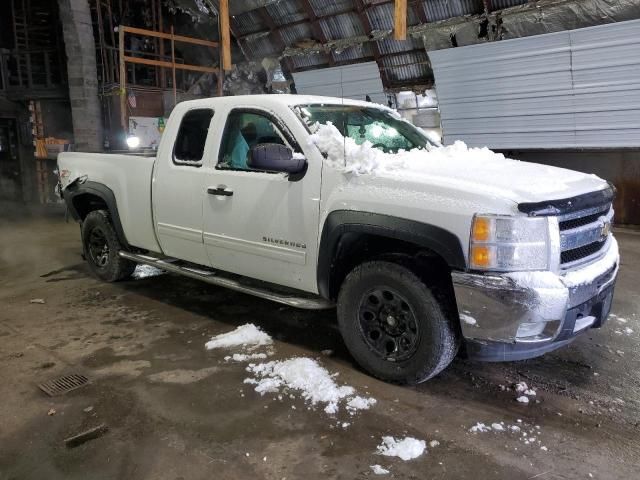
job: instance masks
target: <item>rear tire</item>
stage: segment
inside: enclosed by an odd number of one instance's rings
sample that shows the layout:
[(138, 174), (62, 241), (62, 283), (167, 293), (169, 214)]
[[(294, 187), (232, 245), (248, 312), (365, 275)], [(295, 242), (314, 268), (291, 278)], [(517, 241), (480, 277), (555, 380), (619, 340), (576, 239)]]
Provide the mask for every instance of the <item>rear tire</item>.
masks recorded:
[(118, 238), (110, 218), (109, 213), (105, 210), (96, 210), (89, 213), (84, 220), (81, 228), (84, 255), (93, 273), (102, 280), (109, 282), (119, 281), (129, 277), (135, 269), (136, 264), (119, 256), (119, 251), (124, 250)]
[(416, 384), (428, 380), (446, 368), (454, 358), (460, 345), (460, 336), (434, 293), (417, 275), (404, 266), (386, 261), (371, 261), (359, 265), (348, 274), (339, 291), (337, 309), (339, 326), (344, 340), (350, 352), (361, 367), (374, 376), (389, 382), (403, 384)]

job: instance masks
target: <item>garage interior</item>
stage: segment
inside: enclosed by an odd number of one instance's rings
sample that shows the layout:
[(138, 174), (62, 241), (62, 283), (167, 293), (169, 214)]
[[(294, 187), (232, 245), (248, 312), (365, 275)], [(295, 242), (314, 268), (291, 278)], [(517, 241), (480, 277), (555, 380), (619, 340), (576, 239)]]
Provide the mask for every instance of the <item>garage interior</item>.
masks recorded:
[[(640, 292), (637, 287), (640, 249), (640, 1), (631, 0), (7, 0), (0, 15), (0, 299), (1, 372), (0, 479), (116, 478), (191, 479), (399, 478), (602, 479), (637, 478), (640, 474), (640, 350)], [(511, 158), (595, 174), (616, 187), (614, 233), (620, 245), (621, 261), (611, 315), (605, 326), (581, 336), (567, 347), (528, 361), (477, 364), (460, 355), (449, 369), (417, 387), (397, 386), (374, 379), (358, 367), (341, 340), (334, 310), (307, 312), (153, 269), (139, 268), (130, 280), (107, 284), (94, 277), (83, 260), (80, 236), (57, 191), (57, 156), (62, 152), (130, 152), (133, 137), (139, 153), (155, 152), (172, 109), (180, 102), (211, 97), (282, 93), (335, 96), (383, 104), (446, 145), (462, 139), (471, 147), (488, 147)], [(270, 359), (314, 358), (338, 380), (377, 400), (370, 408), (330, 416), (295, 393), (260, 395), (246, 380), (248, 363), (230, 359), (231, 352), (204, 349), (207, 340), (251, 322), (274, 338)], [(387, 435), (425, 439), (426, 453), (410, 461), (378, 455), (376, 448)], [(38, 387), (65, 376), (64, 392), (49, 394)], [(515, 400), (523, 381), (533, 393), (527, 405)]]

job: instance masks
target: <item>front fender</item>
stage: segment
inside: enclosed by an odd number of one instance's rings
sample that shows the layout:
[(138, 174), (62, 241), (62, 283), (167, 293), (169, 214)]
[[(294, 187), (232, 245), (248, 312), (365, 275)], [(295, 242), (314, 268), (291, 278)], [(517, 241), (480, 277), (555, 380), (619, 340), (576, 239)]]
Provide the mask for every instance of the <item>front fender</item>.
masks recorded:
[(462, 247), (457, 236), (449, 231), (434, 225), (387, 215), (367, 212), (344, 210), (337, 210), (329, 214), (322, 229), (318, 259), (317, 279), (319, 294), (326, 298), (331, 298), (331, 282), (332, 266), (340, 239), (346, 232), (356, 232), (370, 234), (408, 242), (421, 247), (427, 248), (438, 255), (454, 270), (466, 270), (466, 263)]

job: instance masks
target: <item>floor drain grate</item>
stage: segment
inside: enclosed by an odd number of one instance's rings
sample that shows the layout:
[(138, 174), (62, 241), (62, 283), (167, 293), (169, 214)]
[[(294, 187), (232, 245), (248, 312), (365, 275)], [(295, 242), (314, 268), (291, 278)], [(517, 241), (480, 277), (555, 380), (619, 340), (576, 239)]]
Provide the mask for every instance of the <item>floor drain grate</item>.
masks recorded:
[(41, 390), (50, 396), (55, 396), (62, 395), (79, 388), (87, 384), (89, 379), (83, 375), (77, 374), (72, 374), (63, 376), (38, 385)]

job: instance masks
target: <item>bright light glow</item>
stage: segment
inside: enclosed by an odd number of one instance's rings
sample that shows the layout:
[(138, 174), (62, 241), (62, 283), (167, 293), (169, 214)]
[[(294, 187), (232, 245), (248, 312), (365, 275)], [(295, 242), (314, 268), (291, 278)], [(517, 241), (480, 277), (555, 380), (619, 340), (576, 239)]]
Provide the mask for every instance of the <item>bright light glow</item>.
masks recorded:
[(138, 147), (140, 145), (140, 141), (139, 137), (135, 136), (128, 136), (126, 140), (127, 144), (130, 149), (134, 149)]

